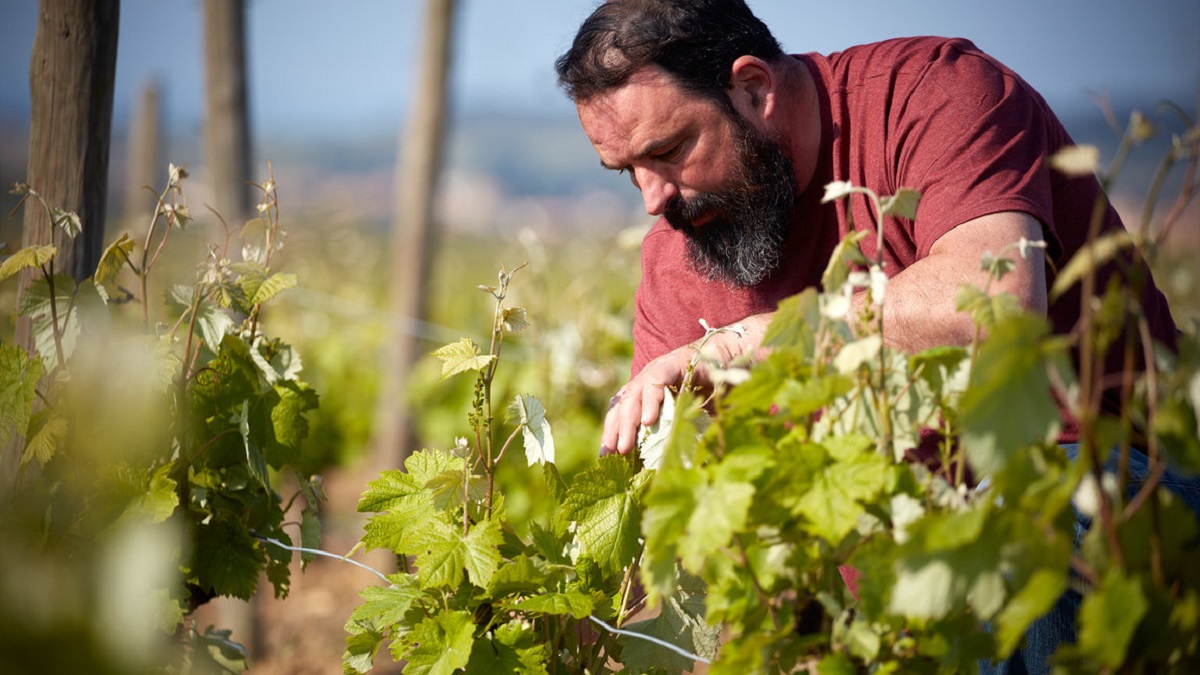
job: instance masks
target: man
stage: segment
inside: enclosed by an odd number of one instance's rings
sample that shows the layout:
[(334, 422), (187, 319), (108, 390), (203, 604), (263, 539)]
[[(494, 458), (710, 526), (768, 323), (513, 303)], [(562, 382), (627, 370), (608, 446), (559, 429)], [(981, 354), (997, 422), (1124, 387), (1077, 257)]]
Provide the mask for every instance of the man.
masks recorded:
[[(1095, 178), (1072, 178), (1049, 170), (1046, 158), (1073, 142), (1041, 97), (1021, 78), (965, 40), (928, 37), (885, 41), (829, 55), (788, 55), (741, 0), (613, 0), (600, 6), (582, 25), (571, 47), (556, 63), (560, 84), (576, 104), (581, 124), (606, 169), (625, 172), (643, 197), (647, 213), (659, 218), (643, 241), (642, 280), (637, 292), (632, 379), (614, 397), (604, 425), (601, 451), (626, 453), (635, 447), (638, 427), (656, 422), (667, 388), (680, 385), (703, 330), (699, 318), (716, 327), (742, 323), (744, 331), (718, 333), (707, 344), (722, 363), (755, 352), (778, 301), (817, 284), (833, 247), (853, 229), (874, 231), (874, 217), (865, 198), (851, 200), (851, 219), (839, 205), (820, 203), (825, 185), (837, 179), (890, 195), (905, 187), (922, 194), (915, 220), (886, 218), (881, 258), (889, 281), (883, 311), (886, 338), (892, 347), (914, 351), (937, 345), (969, 343), (974, 330), (969, 317), (954, 310), (955, 291), (964, 283), (982, 285), (981, 256), (1024, 240), (1045, 240), (1046, 250), (1032, 249), (991, 291), (1013, 293), (1025, 308), (1047, 314), (1056, 333), (1069, 333), (1079, 320), (1079, 288), (1050, 303), (1047, 298), (1048, 270), (1061, 269), (1087, 240), (1094, 205), (1103, 194)], [(1154, 339), (1173, 348), (1178, 333), (1163, 296), (1152, 283), (1145, 284), (1141, 302)], [(1043, 672), (1044, 658), (1071, 630), (1069, 614), (1064, 628), (1030, 641), (1043, 649), (1030, 657), (1030, 672)], [(1105, 232), (1124, 227), (1114, 209), (1107, 207), (1100, 225)], [(863, 239), (864, 254), (874, 260), (876, 236)], [(1117, 269), (1111, 265), (1099, 275), (1100, 289)], [(1075, 432), (1068, 421), (1061, 440), (1070, 442)], [(856, 296), (852, 311), (860, 310), (865, 297)], [(704, 383), (703, 364), (695, 375)]]
[[(1012, 293), (1027, 309), (1047, 313), (1056, 332), (1067, 333), (1078, 323), (1079, 287), (1048, 305), (1046, 268), (1061, 269), (1087, 238), (1092, 208), (1101, 193), (1097, 180), (1073, 178), (1050, 171), (1044, 158), (1073, 142), (1041, 97), (1022, 79), (964, 39), (916, 38), (855, 47), (832, 55), (785, 55), (765, 25), (740, 0), (669, 1), (620, 0), (603, 4), (584, 22), (570, 50), (556, 64), (562, 86), (576, 104), (579, 118), (604, 167), (626, 173), (642, 194), (648, 214), (660, 217), (643, 242), (643, 277), (637, 293), (633, 377), (615, 396), (604, 425), (602, 452), (628, 453), (635, 445), (638, 427), (656, 422), (667, 386), (678, 386), (694, 353), (691, 343), (704, 335), (699, 318), (714, 326), (743, 323), (744, 333), (722, 332), (707, 343), (723, 362), (755, 351), (778, 301), (816, 284), (834, 245), (853, 228), (873, 231), (874, 217), (864, 196), (852, 201), (852, 224), (839, 206), (819, 203), (826, 183), (843, 179), (888, 195), (906, 187), (922, 194), (916, 220), (889, 218), (884, 223), (884, 270), (890, 278), (883, 313), (889, 344), (908, 351), (971, 341), (971, 318), (954, 310), (955, 290), (964, 283), (983, 284), (978, 262), (985, 251), (997, 252), (1022, 239), (1047, 241), (1046, 253), (1034, 248), (992, 291)], [(1173, 346), (1177, 332), (1163, 295), (1150, 282), (1141, 300), (1155, 338)], [(1124, 227), (1111, 206), (1102, 221), (1105, 231)], [(875, 236), (864, 238), (864, 254), (874, 259)], [(1069, 420), (1062, 440), (1074, 440)]]

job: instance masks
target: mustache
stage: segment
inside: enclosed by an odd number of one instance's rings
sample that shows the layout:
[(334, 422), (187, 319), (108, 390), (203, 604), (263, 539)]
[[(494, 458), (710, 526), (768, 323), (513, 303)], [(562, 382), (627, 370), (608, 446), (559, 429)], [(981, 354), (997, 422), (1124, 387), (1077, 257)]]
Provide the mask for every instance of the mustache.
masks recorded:
[(714, 211), (728, 211), (730, 200), (718, 194), (710, 193), (701, 193), (689, 199), (685, 199), (681, 196), (676, 196), (668, 203), (663, 212), (663, 217), (673, 229), (686, 232), (694, 229), (693, 222), (701, 216)]

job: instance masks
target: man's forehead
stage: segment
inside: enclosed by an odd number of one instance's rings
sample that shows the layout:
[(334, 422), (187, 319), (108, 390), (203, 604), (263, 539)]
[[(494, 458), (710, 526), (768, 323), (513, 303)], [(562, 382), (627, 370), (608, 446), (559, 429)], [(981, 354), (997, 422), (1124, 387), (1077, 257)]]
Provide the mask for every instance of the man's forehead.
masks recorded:
[(711, 105), (706, 99), (683, 89), (672, 77), (656, 67), (646, 67), (634, 73), (625, 84), (576, 104), (577, 110), (585, 132), (597, 150), (602, 152), (602, 160), (609, 163), (603, 152), (607, 149), (617, 154), (639, 155), (661, 137), (676, 133), (694, 120), (694, 115), (702, 106)]

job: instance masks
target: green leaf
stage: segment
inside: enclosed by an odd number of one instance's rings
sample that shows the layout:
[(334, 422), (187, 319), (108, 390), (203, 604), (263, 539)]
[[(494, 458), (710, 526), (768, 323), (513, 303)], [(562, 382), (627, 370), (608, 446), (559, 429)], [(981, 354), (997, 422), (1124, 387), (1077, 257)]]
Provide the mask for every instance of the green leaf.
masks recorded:
[(364, 674), (373, 669), (375, 657), (384, 637), (380, 631), (364, 631), (350, 634), (346, 638), (347, 646), (342, 658), (344, 675), (357, 675)]
[(68, 429), (67, 420), (59, 415), (54, 409), (46, 409), (36, 413), (30, 418), (24, 452), (21, 459), (22, 466), (36, 459), (41, 466), (45, 466), (54, 456), (66, 437)]
[(695, 507), (688, 519), (688, 524), (678, 548), (682, 562), (687, 569), (694, 571), (703, 569), (705, 559), (726, 547), (733, 536), (744, 529), (748, 511), (755, 494), (754, 485), (731, 476), (722, 475), (722, 469), (727, 466), (723, 464), (713, 469), (711, 482), (698, 485), (694, 498)]
[(906, 188), (901, 188), (896, 194), (881, 198), (880, 202), (882, 214), (886, 216), (902, 217), (911, 220), (915, 219), (920, 196), (919, 192)]
[(264, 489), (269, 489), (270, 483), (270, 477), (266, 461), (261, 450), (251, 438), (251, 433), (249, 410), (249, 401), (243, 401), (241, 410), (232, 421), (237, 424), (243, 443), (247, 465), (252, 475)]
[(1049, 293), (1049, 299), (1052, 303), (1078, 282), (1090, 271), (1098, 269), (1111, 260), (1124, 249), (1133, 247), (1136, 243), (1128, 231), (1122, 229), (1102, 235), (1093, 242), (1080, 248), (1067, 264), (1062, 269), (1056, 277)]
[(466, 671), (468, 675), (492, 675), (498, 673), (518, 673), (522, 675), (546, 675), (549, 646), (529, 627), (517, 619), (496, 627), (490, 639), (476, 640)]
[(545, 408), (539, 399), (530, 395), (517, 395), (508, 409), (508, 421), (521, 425), (526, 457), (528, 465), (548, 463), (553, 464), (555, 460), (554, 442), (549, 423), (545, 418)]
[(1135, 631), (1149, 607), (1138, 578), (1124, 576), (1118, 569), (1112, 569), (1105, 577), (1100, 586), (1085, 596), (1079, 611), (1078, 653), (1090, 656), (1107, 668), (1116, 668), (1125, 663), (1128, 648)]
[(261, 305), (271, 300), (285, 290), (296, 287), (298, 282), (297, 275), (290, 273), (275, 273), (263, 280), (253, 295), (248, 295), (248, 300), (251, 305)]
[[(395, 654), (398, 660), (402, 658), (408, 662), (404, 672), (414, 675), (452, 675), (455, 671), (466, 667), (469, 661), (474, 641), (474, 623), (472, 613), (464, 611), (443, 611), (417, 625), (399, 641), (401, 651)], [(397, 643), (393, 641), (393, 650), (397, 650)]]
[(1060, 425), (1058, 408), (1051, 395), (1049, 368), (1053, 359), (1061, 357), (1054, 345), (1044, 339), (1049, 329), (1044, 318), (1023, 314), (999, 323), (980, 348), (974, 368), (973, 381), (961, 399), (960, 420), (963, 446), (970, 464), (981, 476), (995, 473), (1007, 462), (1009, 457), (1033, 444), (1042, 443), (1055, 436)]
[(145, 490), (126, 510), (126, 516), (135, 516), (149, 523), (158, 523), (166, 521), (174, 512), (179, 503), (176, 482), (170, 475), (175, 468), (174, 462), (165, 464), (154, 471), (151, 475)]
[[(302, 511), (300, 528), (301, 548), (319, 549), (321, 541), (321, 521), (315, 509), (307, 508)], [(302, 551), (301, 556), (302, 570), (316, 558), (316, 554)]]
[(214, 520), (208, 523), (200, 523), (195, 526), (192, 574), (189, 580), (204, 589), (210, 590), (216, 595), (233, 597), (248, 600), (256, 589), (260, 571), (265, 564), (265, 555), (255, 539), (240, 525), (221, 520)]
[(997, 324), (1006, 319), (1019, 315), (1023, 311), (1015, 296), (1007, 293), (998, 293), (994, 295), (987, 295), (978, 287), (971, 285), (964, 285), (959, 288), (956, 297), (956, 311), (965, 312), (971, 316), (973, 323), (988, 331), (993, 330)]
[(815, 478), (811, 487), (798, 503), (797, 511), (808, 518), (803, 528), (812, 534), (823, 538), (832, 545), (836, 545), (857, 526), (860, 515), (866, 512), (865, 505), (883, 491), (888, 477), (888, 461), (880, 455), (869, 451), (825, 467)]
[(494, 522), (487, 521), (476, 525), (464, 536), (458, 528), (444, 524), (432, 530), (432, 535), (424, 547), (424, 552), (417, 556), (418, 574), (422, 587), (427, 589), (440, 587), (457, 588), (465, 577), (476, 586), (486, 589), (501, 561), (498, 547), (503, 538), (498, 526)]
[(474, 341), (464, 337), (457, 342), (446, 345), (434, 351), (433, 355), (442, 361), (442, 379), (448, 378), (459, 373), (469, 371), (480, 371), (488, 366), (494, 359), (494, 355), (489, 354), (483, 355)]
[(846, 235), (836, 246), (822, 275), (822, 287), (828, 292), (835, 292), (845, 284), (855, 266), (866, 265), (867, 261), (860, 248), (859, 244), (869, 233), (865, 231), (856, 231)]
[(593, 558), (607, 574), (616, 572), (633, 563), (639, 552), (638, 538), (641, 513), (632, 464), (627, 458), (619, 455), (608, 455), (600, 459), (597, 465), (580, 473), (569, 490), (567, 499), (563, 506), (562, 516), (566, 521), (575, 523), (575, 534), (585, 554)]
[(68, 237), (74, 239), (81, 232), (82, 228), (81, 222), (77, 213), (54, 207), (51, 211), (51, 220), (53, 226), (61, 229)]
[[(705, 621), (704, 584), (696, 576), (684, 575), (677, 590), (665, 599), (659, 616), (626, 626), (626, 630), (658, 638), (696, 655), (710, 660), (715, 657), (719, 643), (721, 627), (708, 625)], [(617, 640), (622, 646), (622, 662), (632, 672), (664, 671), (671, 675), (692, 671), (696, 662), (651, 642), (621, 635)]]
[[(213, 353), (217, 353), (225, 335), (235, 327), (236, 323), (228, 311), (207, 297), (203, 297), (197, 305), (194, 324), (196, 333)], [(195, 286), (183, 285), (175, 285), (168, 294), (168, 304), (179, 317), (191, 311), (196, 290)]]
[(515, 608), (528, 612), (555, 615), (569, 615), (576, 619), (582, 619), (593, 613), (595, 606), (595, 600), (588, 594), (575, 589), (570, 589), (564, 592), (552, 592), (531, 596), (516, 603)]
[(94, 279), (97, 284), (107, 284), (115, 281), (125, 265), (129, 264), (131, 254), (135, 246), (135, 242), (125, 232), (120, 237), (105, 249), (97, 266)]
[(410, 577), (401, 577), (400, 583), (387, 587), (369, 586), (358, 593), (364, 600), (363, 604), (354, 609), (348, 621), (368, 630), (381, 631), (401, 622), (417, 600), (422, 596), (422, 592)]
[(60, 366), (55, 338), (54, 312), (57, 312), (58, 328), (61, 339), (64, 359), (69, 359), (73, 353), (80, 333), (79, 306), (93, 302), (97, 297), (95, 285), (88, 282), (78, 285), (68, 274), (56, 274), (54, 278), (54, 304), (52, 313), (50, 286), (45, 278), (37, 279), (27, 287), (20, 300), (19, 315), (32, 318), (33, 339), (36, 352), (44, 360), (46, 369), (51, 372)]
[(763, 347), (793, 347), (798, 349), (804, 354), (812, 353), (815, 343), (815, 328), (819, 321), (818, 295), (815, 288), (809, 288), (780, 302), (767, 328), (762, 341)]
[(36, 387), (44, 372), (41, 359), (31, 359), (25, 350), (14, 345), (0, 344), (0, 448), (6, 448), (14, 436), (24, 437), (27, 433), (36, 394)]
[(39, 269), (53, 258), (56, 253), (56, 247), (52, 245), (44, 245), (40, 246), (32, 246), (21, 249), (0, 263), (0, 281), (7, 279), (27, 268)]
[(1059, 598), (1067, 589), (1066, 572), (1052, 569), (1040, 569), (1035, 571), (1024, 587), (1013, 597), (996, 617), (998, 648), (1001, 657), (1007, 657), (1017, 647), (1028, 628), (1034, 621), (1049, 612)]

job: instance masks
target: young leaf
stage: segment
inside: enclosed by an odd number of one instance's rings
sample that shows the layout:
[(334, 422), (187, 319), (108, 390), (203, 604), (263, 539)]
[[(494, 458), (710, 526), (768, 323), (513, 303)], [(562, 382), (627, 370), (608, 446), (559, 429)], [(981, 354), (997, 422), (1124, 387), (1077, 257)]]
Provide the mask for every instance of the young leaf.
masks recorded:
[(265, 562), (265, 556), (257, 541), (241, 525), (223, 520), (213, 520), (212, 522), (197, 524), (193, 540), (195, 545), (191, 581), (202, 588), (210, 590), (215, 594), (248, 600), (255, 591), (261, 567)]
[(523, 675), (548, 675), (546, 664), (550, 647), (527, 625), (515, 619), (498, 627), (493, 631), (490, 639), (486, 638), (476, 641), (466, 671), (467, 675), (489, 675), (493, 673), (519, 673)]
[(487, 521), (476, 525), (464, 536), (459, 528), (443, 524), (431, 531), (432, 536), (425, 546), (425, 551), (417, 557), (418, 575), (423, 588), (456, 588), (462, 583), (465, 569), (467, 579), (476, 586), (486, 588), (501, 561), (498, 547), (503, 538), (498, 526), (494, 522)]
[(851, 194), (854, 190), (853, 184), (849, 181), (833, 181), (825, 185), (825, 188), (821, 203), (826, 203), (838, 200)]
[(672, 430), (675, 414), (675, 398), (672, 392), (668, 389), (664, 391), (664, 399), (658, 418), (655, 423), (647, 427), (641, 427), (644, 431), (638, 444), (638, 451), (645, 468), (651, 470), (656, 470), (660, 467), (663, 455)]
[(81, 222), (79, 217), (76, 213), (57, 208), (51, 209), (51, 217), (53, 226), (62, 229), (67, 236), (73, 239), (81, 232), (82, 228)]
[(806, 530), (835, 546), (856, 527), (860, 515), (865, 513), (865, 503), (875, 498), (885, 488), (888, 470), (888, 461), (876, 453), (868, 451), (855, 457), (836, 462), (825, 468), (815, 479), (809, 490), (799, 502), (797, 511), (807, 517)]
[(548, 422), (545, 418), (545, 408), (539, 399), (530, 395), (517, 395), (508, 410), (508, 420), (521, 426), (524, 444), (528, 465), (548, 463), (554, 464), (555, 459), (554, 441)]
[(14, 345), (0, 344), (0, 447), (6, 447), (14, 435), (25, 437), (36, 395), (36, 386), (44, 372), (41, 359), (31, 359), (24, 350)]
[(505, 329), (510, 332), (519, 332), (525, 329), (529, 326), (529, 321), (525, 308), (515, 307), (513, 308), (505, 308), (503, 311), (503, 325)]
[(467, 666), (474, 642), (474, 622), (472, 613), (464, 611), (443, 611), (417, 625), (398, 642), (392, 642), (393, 653), (397, 660), (403, 659), (407, 661), (405, 672), (414, 675), (450, 675)]
[(910, 189), (902, 188), (894, 195), (881, 198), (880, 202), (882, 214), (886, 216), (892, 216), (906, 218), (912, 220), (916, 218), (916, 212), (920, 197), (919, 193)]
[(639, 548), (638, 541), (641, 510), (631, 462), (618, 454), (600, 458), (598, 465), (582, 472), (570, 488), (566, 502), (563, 506), (562, 517), (567, 521), (576, 523), (576, 536), (582, 545), (584, 553), (592, 557), (606, 573), (613, 573), (632, 563), (638, 555)]
[(26, 444), (21, 460), (21, 466), (35, 459), (42, 467), (53, 458), (67, 434), (67, 420), (56, 414), (55, 409), (45, 409), (33, 415), (29, 420)]
[[(627, 630), (658, 638), (703, 658), (712, 659), (717, 655), (721, 626), (710, 626), (705, 622), (704, 583), (694, 576), (684, 574), (677, 590), (664, 601), (661, 611), (657, 617), (628, 625)], [(674, 675), (692, 671), (696, 663), (672, 651), (645, 640), (622, 636), (617, 641), (622, 644), (622, 662), (632, 672), (664, 672)]]
[(457, 342), (446, 345), (434, 351), (433, 355), (442, 361), (442, 380), (459, 373), (469, 371), (480, 371), (489, 365), (494, 359), (494, 355), (489, 354), (483, 355), (474, 341), (464, 337)]
[(251, 432), (249, 410), (249, 401), (243, 401), (241, 410), (232, 421), (237, 424), (243, 443), (247, 464), (253, 477), (259, 482), (262, 487), (269, 489), (270, 483), (267, 465), (261, 450), (251, 438)]
[(388, 587), (370, 586), (361, 591), (360, 595), (364, 600), (363, 604), (354, 609), (348, 621), (368, 630), (382, 630), (401, 622), (416, 600), (423, 594), (410, 576), (403, 576), (399, 583)]
[(1126, 230), (1120, 230), (1103, 235), (1091, 243), (1080, 248), (1056, 277), (1049, 293), (1049, 299), (1053, 302), (1080, 280), (1090, 270), (1097, 269), (1112, 259), (1125, 248), (1133, 247), (1136, 242)]
[(1101, 585), (1085, 597), (1079, 611), (1078, 652), (1091, 657), (1104, 666), (1115, 669), (1121, 666), (1125, 661), (1130, 642), (1149, 605), (1137, 577), (1126, 577), (1119, 569), (1112, 569), (1105, 577)]
[[(300, 528), (301, 544), (302, 548), (316, 549), (320, 547), (321, 522), (316, 510), (312, 508), (307, 508), (302, 511)], [(301, 552), (302, 570), (316, 558), (316, 554), (308, 552)]]
[(1099, 168), (1100, 149), (1092, 145), (1071, 145), (1063, 148), (1050, 156), (1049, 163), (1051, 168), (1070, 177), (1087, 176), (1093, 175)]
[(106, 248), (97, 266), (94, 279), (97, 284), (107, 284), (115, 281), (123, 267), (129, 262), (135, 243), (126, 233), (122, 233), (121, 237)]
[[(201, 299), (196, 310), (195, 323), (197, 334), (214, 354), (218, 351), (225, 335), (235, 327), (236, 323), (225, 308), (206, 297)], [(197, 287), (186, 285), (174, 285), (168, 296), (168, 304), (176, 314), (182, 316), (184, 312), (190, 311)]]
[(24, 247), (0, 263), (0, 281), (7, 279), (24, 269), (29, 268), (37, 269), (49, 262), (56, 255), (56, 247), (50, 245)]
[(516, 603), (515, 607), (523, 611), (554, 615), (569, 615), (576, 619), (582, 619), (593, 613), (595, 606), (595, 601), (590, 595), (575, 589), (570, 589), (564, 592), (554, 592), (532, 595)]
[(979, 349), (973, 381), (961, 399), (960, 420), (963, 446), (971, 466), (982, 475), (989, 475), (1000, 469), (1009, 457), (1027, 447), (1053, 437), (1060, 424), (1059, 412), (1052, 398), (1048, 364), (1059, 356), (1051, 343), (1043, 339), (1049, 331), (1045, 319), (1029, 315), (1018, 315), (998, 324)]

